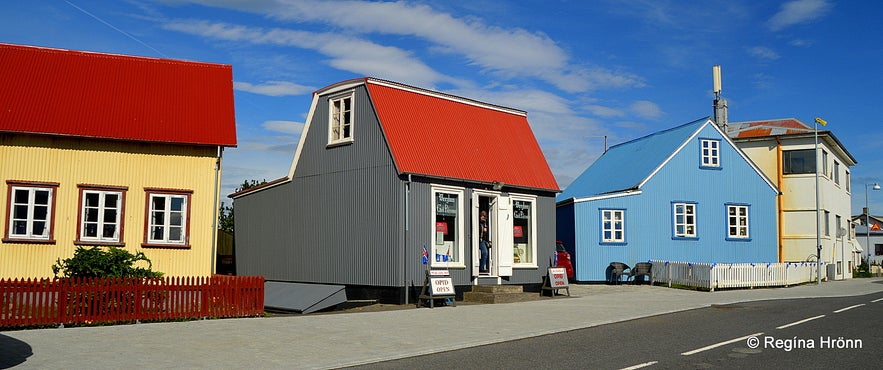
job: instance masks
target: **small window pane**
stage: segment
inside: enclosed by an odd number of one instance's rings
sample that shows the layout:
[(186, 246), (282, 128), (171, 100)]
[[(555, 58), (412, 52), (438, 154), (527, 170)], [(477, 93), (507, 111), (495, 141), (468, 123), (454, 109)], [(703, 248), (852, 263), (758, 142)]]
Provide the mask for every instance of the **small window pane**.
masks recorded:
[(97, 222), (99, 213), (97, 208), (91, 208), (86, 210), (86, 222)]
[(34, 221), (34, 226), (33, 235), (44, 235), (46, 230), (46, 222), (38, 221)]
[(40, 205), (48, 205), (49, 203), (49, 191), (41, 190), (36, 190), (35, 193), (35, 204)]
[(89, 237), (97, 237), (97, 224), (93, 223), (89, 223), (85, 225), (84, 232), (84, 236)]
[(86, 193), (85, 196), (85, 206), (88, 207), (97, 207), (99, 203), (100, 194), (96, 193)]
[(15, 205), (13, 211), (13, 218), (16, 219), (26, 219), (27, 217), (28, 209), (27, 205)]
[(184, 198), (178, 197), (175, 197), (171, 198), (171, 210), (174, 211), (179, 211), (183, 210)]
[(116, 226), (113, 224), (105, 224), (103, 230), (103, 232), (102, 237), (107, 238), (111, 238), (115, 237), (116, 231)]
[(27, 190), (15, 190), (14, 201), (14, 203), (21, 204), (27, 204), (29, 201), (29, 191)]
[(165, 198), (163, 197), (154, 197), (152, 198), (153, 208), (155, 210), (165, 210)]

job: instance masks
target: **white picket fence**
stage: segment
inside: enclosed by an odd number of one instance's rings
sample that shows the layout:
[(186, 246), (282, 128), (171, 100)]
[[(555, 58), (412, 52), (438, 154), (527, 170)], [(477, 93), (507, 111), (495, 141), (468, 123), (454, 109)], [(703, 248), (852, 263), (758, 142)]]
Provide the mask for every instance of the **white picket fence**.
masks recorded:
[[(652, 278), (654, 282), (670, 286), (674, 284), (711, 290), (726, 288), (746, 288), (786, 286), (816, 281), (819, 269), (816, 262), (781, 263), (697, 263), (670, 261), (652, 260)], [(822, 262), (823, 278), (826, 263)]]

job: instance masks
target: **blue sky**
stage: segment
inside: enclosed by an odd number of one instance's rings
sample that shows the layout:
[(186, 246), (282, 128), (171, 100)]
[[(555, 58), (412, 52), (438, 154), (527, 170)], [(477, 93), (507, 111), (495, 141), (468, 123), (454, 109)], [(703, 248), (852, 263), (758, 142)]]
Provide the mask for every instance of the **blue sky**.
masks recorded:
[[(388, 2), (284, 0), (45, 0), (6, 0), (0, 3), (0, 42), (131, 55), (220, 63), (233, 65), (237, 128), (239, 147), (226, 150), (222, 183), (226, 195), (246, 179), (276, 179), (287, 174), (310, 103), (312, 91), (349, 78), (372, 76), (524, 110), (562, 189), (602, 154), (605, 135), (610, 146), (712, 114), (712, 65), (722, 65), (723, 95), (728, 101), (730, 122), (795, 117), (811, 125), (815, 116), (826, 119), (828, 126), (860, 163), (852, 168), (853, 214), (862, 212), (865, 183), (883, 182), (883, 161), (877, 153), (883, 146), (879, 105), (883, 102), (883, 2), (812, 0), (778, 1), (727, 0), (695, 1), (638, 0), (412, 1)], [(883, 214), (883, 191), (870, 193), (872, 213)]]

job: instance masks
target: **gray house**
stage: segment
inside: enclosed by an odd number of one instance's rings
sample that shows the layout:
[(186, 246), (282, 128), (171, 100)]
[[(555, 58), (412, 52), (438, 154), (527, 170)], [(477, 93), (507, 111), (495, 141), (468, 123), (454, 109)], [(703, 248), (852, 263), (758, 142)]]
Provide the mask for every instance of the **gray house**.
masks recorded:
[[(314, 92), (311, 107), (288, 176), (230, 196), (235, 200), (236, 270), (241, 275), (263, 275), (268, 281), (344, 285), (349, 299), (366, 298), (403, 302), (408, 288), (421, 286), (427, 269), (448, 269), (459, 294), (477, 284), (540, 284), (555, 248), (555, 194), (560, 191), (527, 121), (526, 112), (373, 78), (362, 78), (338, 83)], [(479, 272), (478, 214), (487, 212), (489, 221), (490, 271)]]

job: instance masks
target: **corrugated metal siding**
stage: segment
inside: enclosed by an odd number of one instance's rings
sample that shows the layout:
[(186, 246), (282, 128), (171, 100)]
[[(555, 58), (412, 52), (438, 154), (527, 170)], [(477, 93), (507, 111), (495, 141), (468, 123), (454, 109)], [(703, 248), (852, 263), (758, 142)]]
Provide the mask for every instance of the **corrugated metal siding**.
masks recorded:
[[(138, 144), (103, 140), (0, 134), (0, 178), (4, 191), (0, 201), (0, 210), (5, 213), (8, 208), (7, 180), (49, 182), (59, 182), (55, 199), (55, 245), (4, 243), (0, 249), (0, 277), (52, 277), (51, 267), (58, 258), (67, 258), (73, 255), (77, 231), (79, 191), (77, 184), (86, 184), (128, 187), (125, 197), (123, 241), (130, 252), (144, 251), (153, 264), (153, 269), (169, 276), (206, 276), (211, 274), (213, 221), (215, 208), (214, 187), (215, 149), (211, 147), (196, 148), (153, 144)], [(146, 195), (144, 188), (192, 189), (190, 209), (190, 250), (171, 249), (140, 248), (144, 240)]]
[[(401, 286), (403, 279), (401, 275), (402, 215), (403, 187), (393, 166), (381, 132), (363, 87), (358, 87), (354, 103), (354, 143), (327, 148), (328, 100), (323, 96), (316, 108), (293, 179), (287, 184), (238, 199), (235, 206), (239, 217), (241, 205), (249, 224), (243, 226), (247, 231), (240, 235), (241, 218), (237, 217), (237, 267), (264, 275), (271, 280), (390, 286)], [(288, 221), (268, 234), (257, 232), (263, 222), (274, 222), (276, 218)], [(273, 256), (269, 261), (265, 255)]]
[[(577, 203), (574, 214), (577, 252), (576, 261), (577, 280), (596, 281), (604, 280), (607, 267), (613, 260), (631, 265), (652, 259), (718, 263), (743, 262), (777, 262), (777, 232), (776, 194), (737, 153), (731, 146), (721, 145), (721, 170), (699, 170), (699, 139), (694, 139), (642, 188), (643, 194)], [(672, 240), (672, 201), (697, 202), (697, 226), (700, 240)], [(626, 245), (600, 245), (600, 210), (602, 209), (626, 209)], [(726, 241), (726, 203), (750, 204), (750, 225), (751, 241)], [(713, 131), (703, 131), (699, 137), (712, 137)]]
[(477, 106), (439, 97), (376, 84), (369, 80), (368, 87), (399, 172), (421, 174), (443, 178), (462, 179), (487, 183), (498, 181), (515, 186), (537, 189), (558, 190), (557, 183), (533, 134), (525, 116)]
[(52, 134), (140, 141), (236, 146), (236, 138), (231, 65), (224, 65), (84, 52), (0, 44), (0, 131)]

